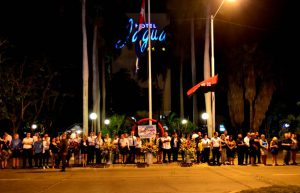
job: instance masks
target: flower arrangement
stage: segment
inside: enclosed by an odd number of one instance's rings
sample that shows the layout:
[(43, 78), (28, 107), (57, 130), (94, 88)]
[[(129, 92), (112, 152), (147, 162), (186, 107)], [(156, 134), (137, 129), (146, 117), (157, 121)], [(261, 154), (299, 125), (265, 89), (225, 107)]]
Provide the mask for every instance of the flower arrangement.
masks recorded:
[(193, 141), (183, 141), (180, 146), (179, 152), (184, 153), (185, 156), (189, 155), (192, 159), (193, 158), (195, 157), (196, 147), (196, 142), (192, 140)]
[(103, 146), (102, 145), (100, 149), (103, 151), (112, 152), (117, 151), (117, 146), (111, 143), (104, 143)]
[(141, 150), (142, 153), (151, 153), (155, 155), (157, 153), (158, 149), (157, 145), (155, 144), (151, 141), (150, 142), (146, 142), (142, 145)]

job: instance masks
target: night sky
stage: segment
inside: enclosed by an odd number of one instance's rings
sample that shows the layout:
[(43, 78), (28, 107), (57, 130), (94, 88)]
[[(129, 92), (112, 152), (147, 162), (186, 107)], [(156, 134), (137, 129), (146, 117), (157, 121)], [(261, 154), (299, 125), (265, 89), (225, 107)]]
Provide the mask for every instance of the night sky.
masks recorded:
[[(21, 0), (8, 0), (0, 2), (0, 37), (9, 41), (20, 54), (34, 57), (41, 56), (45, 56), (50, 61), (56, 64), (57, 68), (61, 73), (61, 87), (65, 91), (74, 93), (75, 97), (65, 103), (65, 107), (64, 114), (70, 114), (64, 123), (61, 119), (60, 127), (66, 127), (76, 122), (81, 122), (82, 118), (82, 95), (81, 91), (82, 87), (82, 56), (81, 11), (81, 4), (79, 0), (29, 0), (25, 1)], [(299, 29), (298, 12), (295, 0), (240, 0), (239, 4), (235, 10), (228, 11), (227, 9), (221, 10), (215, 21), (215, 39), (216, 65), (222, 62), (223, 52), (228, 50), (229, 46), (234, 46), (248, 42), (256, 41), (261, 42), (266, 47), (269, 52), (275, 56), (274, 68), (277, 73), (276, 79), (280, 80), (272, 103), (283, 101), (287, 103), (292, 109), (299, 98), (297, 91), (299, 80), (298, 70), (295, 69), (299, 66)], [(115, 0), (107, 1), (87, 0), (89, 9), (93, 11), (93, 7), (100, 4), (105, 5), (100, 14), (109, 22), (105, 23), (107, 27), (106, 31), (110, 32), (112, 43), (118, 34), (118, 24), (124, 16), (126, 12), (135, 12), (138, 14), (140, 4), (138, 0)], [(153, 12), (162, 12), (167, 11), (166, 1), (153, 0), (152, 3)], [(215, 67), (218, 73), (225, 69), (220, 65)], [(186, 5), (186, 0), (177, 0), (178, 4)], [(231, 36), (228, 32), (229, 27), (235, 33)], [(200, 54), (199, 59), (202, 64), (203, 59)], [(92, 11), (86, 14), (97, 14)], [(92, 36), (90, 36), (89, 45), (91, 42)], [(202, 48), (205, 44), (197, 46)], [(201, 68), (199, 74), (202, 74)], [(87, 21), (89, 25), (89, 17)], [(190, 88), (185, 88), (186, 91)]]

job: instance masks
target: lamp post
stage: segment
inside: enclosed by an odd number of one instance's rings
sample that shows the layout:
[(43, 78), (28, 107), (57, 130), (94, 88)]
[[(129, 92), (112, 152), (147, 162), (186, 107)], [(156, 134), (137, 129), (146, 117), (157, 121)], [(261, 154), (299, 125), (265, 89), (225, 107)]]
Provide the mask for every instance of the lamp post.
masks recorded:
[(97, 114), (93, 112), (93, 114), (92, 112), (89, 116), (92, 121), (92, 127), (91, 128), (94, 133), (95, 125), (95, 121), (97, 118)]
[[(214, 14), (212, 14), (210, 18), (211, 23), (210, 29), (211, 27), (211, 75), (212, 77), (215, 76), (215, 68), (214, 51), (214, 19), (217, 15), (219, 11), (223, 5), (226, 0), (222, 0), (222, 1)], [(212, 104), (212, 134), (215, 130), (215, 93), (213, 90), (211, 98)], [(233, 2), (236, 0), (228, 0), (227, 1)]]

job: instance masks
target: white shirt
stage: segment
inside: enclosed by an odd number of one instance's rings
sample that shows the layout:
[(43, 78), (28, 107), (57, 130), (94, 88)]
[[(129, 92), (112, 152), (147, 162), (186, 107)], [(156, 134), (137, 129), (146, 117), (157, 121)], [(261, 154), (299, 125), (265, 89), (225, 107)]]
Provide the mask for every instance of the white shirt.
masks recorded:
[(171, 137), (169, 136), (165, 137), (163, 137), (161, 138), (163, 143), (163, 149), (171, 149), (171, 145), (170, 140), (171, 142)]
[(96, 141), (96, 143), (95, 148), (99, 148), (104, 145), (102, 144), (104, 143), (102, 138), (98, 138), (97, 136)]
[(88, 139), (89, 146), (95, 146), (95, 142), (96, 136), (89, 136)]
[(129, 146), (135, 146), (136, 142), (136, 136), (129, 136), (128, 138)]
[[(23, 144), (23, 149), (31, 149), (32, 147), (33, 141), (34, 143), (33, 138), (26, 138), (28, 137), (24, 138), (22, 142)], [(30, 143), (32, 144), (27, 144)]]
[(122, 137), (119, 141), (120, 146), (123, 147), (127, 146), (129, 149), (129, 145), (128, 140), (127, 138), (122, 139)]
[(174, 138), (174, 147), (177, 148), (178, 146), (178, 138)]
[(220, 142), (221, 140), (218, 136), (216, 139), (214, 136), (211, 140), (212, 146), (215, 147), (220, 147)]
[(210, 139), (206, 138), (208, 139), (203, 138), (202, 141), (203, 147), (206, 148), (210, 147)]
[(250, 146), (249, 141), (250, 140), (247, 135), (245, 138), (244, 136), (244, 141), (247, 146), (249, 147)]
[(48, 137), (48, 138), (43, 140), (43, 152), (44, 154), (46, 150), (49, 150), (50, 144), (50, 137)]
[(192, 135), (192, 139), (196, 139), (199, 135), (195, 133), (193, 134)]

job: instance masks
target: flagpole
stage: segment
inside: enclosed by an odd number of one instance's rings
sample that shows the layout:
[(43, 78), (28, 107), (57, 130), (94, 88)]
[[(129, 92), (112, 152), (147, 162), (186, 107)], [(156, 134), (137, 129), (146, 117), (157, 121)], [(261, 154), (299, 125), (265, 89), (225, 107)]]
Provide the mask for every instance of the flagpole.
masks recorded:
[(152, 93), (152, 81), (151, 58), (151, 39), (150, 22), (150, 0), (148, 0), (148, 86), (149, 108), (149, 116), (150, 122), (149, 120), (149, 125), (152, 125)]

